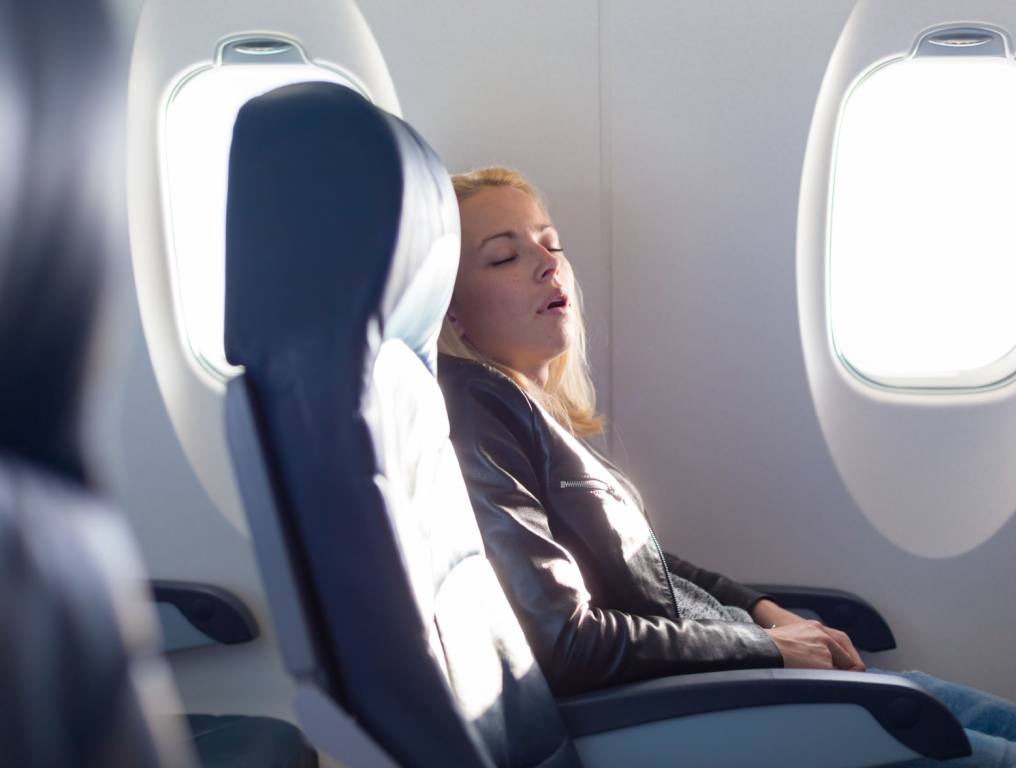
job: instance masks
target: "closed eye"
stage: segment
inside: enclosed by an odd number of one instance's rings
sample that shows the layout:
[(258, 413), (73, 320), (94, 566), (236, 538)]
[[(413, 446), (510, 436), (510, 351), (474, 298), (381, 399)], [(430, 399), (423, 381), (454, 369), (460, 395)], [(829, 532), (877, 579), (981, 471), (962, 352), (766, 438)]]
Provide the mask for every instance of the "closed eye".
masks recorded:
[(513, 255), (497, 261), (491, 263), (492, 266), (502, 265), (508, 263), (512, 261), (517, 257), (514, 253)]
[(564, 249), (560, 247), (556, 248), (547, 248), (546, 250), (550, 252), (557, 253), (563, 252)]

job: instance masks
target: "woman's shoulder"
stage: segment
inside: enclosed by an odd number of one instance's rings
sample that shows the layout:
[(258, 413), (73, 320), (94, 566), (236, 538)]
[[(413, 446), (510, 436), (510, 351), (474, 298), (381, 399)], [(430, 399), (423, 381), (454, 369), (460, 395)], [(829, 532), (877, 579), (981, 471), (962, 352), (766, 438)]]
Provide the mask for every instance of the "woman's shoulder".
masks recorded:
[(518, 384), (497, 368), (481, 362), (445, 354), (438, 354), (438, 380), (445, 399), (450, 418), (453, 422), (475, 417), (478, 412), (491, 412), (503, 418), (512, 416), (530, 421), (534, 413), (534, 403)]
[(528, 402), (529, 398), (520, 386), (502, 371), (483, 362), (441, 353), (438, 356), (438, 381), (446, 396), (451, 392), (481, 388), (485, 390), (499, 392), (509, 398), (522, 398)]

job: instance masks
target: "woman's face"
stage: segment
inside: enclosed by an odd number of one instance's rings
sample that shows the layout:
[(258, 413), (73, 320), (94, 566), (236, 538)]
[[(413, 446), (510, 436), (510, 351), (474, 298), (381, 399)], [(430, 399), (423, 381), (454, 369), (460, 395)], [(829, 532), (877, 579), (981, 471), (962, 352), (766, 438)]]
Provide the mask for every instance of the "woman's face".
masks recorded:
[(570, 264), (564, 256), (558, 234), (539, 204), (525, 192), (509, 187), (490, 187), (473, 194), (460, 205), (462, 250), (453, 297), (448, 314), (455, 331), (491, 358), (516, 370), (542, 385), (546, 385), (549, 363), (566, 350), (571, 342), (574, 319), (574, 279)]

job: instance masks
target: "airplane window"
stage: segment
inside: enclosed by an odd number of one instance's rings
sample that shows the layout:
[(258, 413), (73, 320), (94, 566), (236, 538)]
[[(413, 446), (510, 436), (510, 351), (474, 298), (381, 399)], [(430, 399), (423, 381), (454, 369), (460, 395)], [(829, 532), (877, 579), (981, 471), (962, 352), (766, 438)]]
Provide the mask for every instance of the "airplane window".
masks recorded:
[[(245, 102), (282, 85), (310, 81), (330, 81), (358, 89), (339, 73), (304, 62), (294, 63), (221, 63), (186, 77), (169, 99), (165, 115), (164, 158), (167, 183), (169, 252), (184, 341), (201, 366), (221, 381), (238, 372), (226, 360), (223, 346), (225, 217), (229, 147), (236, 115)], [(235, 51), (255, 57), (275, 51), (269, 46), (249, 43), (235, 46)]]
[[(840, 358), (865, 379), (888, 386), (927, 388), (983, 387), (1002, 382), (1016, 372), (1016, 306), (1011, 290), (1016, 281), (1016, 231), (1012, 224), (1016, 201), (1016, 142), (1012, 142), (1012, 126), (1016, 124), (1016, 62), (1001, 56), (916, 56), (882, 64), (862, 79), (849, 95), (842, 110), (834, 153), (829, 242), (829, 304), (833, 342)], [(959, 45), (950, 39), (936, 44)]]

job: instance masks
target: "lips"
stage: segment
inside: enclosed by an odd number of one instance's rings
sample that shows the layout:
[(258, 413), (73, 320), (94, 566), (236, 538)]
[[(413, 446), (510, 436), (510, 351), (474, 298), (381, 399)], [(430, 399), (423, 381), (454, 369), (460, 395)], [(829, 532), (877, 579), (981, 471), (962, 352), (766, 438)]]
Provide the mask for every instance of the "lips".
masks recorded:
[(541, 312), (551, 312), (557, 314), (565, 311), (570, 305), (569, 296), (562, 291), (558, 291), (552, 295), (547, 303), (545, 303)]

